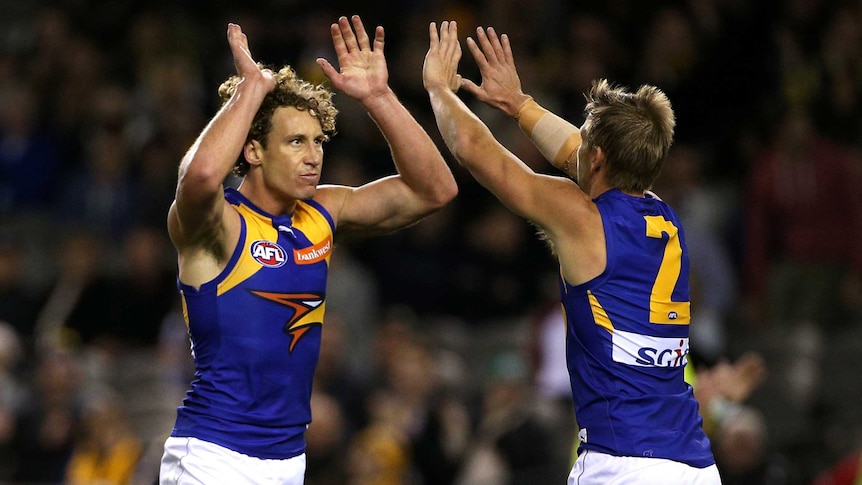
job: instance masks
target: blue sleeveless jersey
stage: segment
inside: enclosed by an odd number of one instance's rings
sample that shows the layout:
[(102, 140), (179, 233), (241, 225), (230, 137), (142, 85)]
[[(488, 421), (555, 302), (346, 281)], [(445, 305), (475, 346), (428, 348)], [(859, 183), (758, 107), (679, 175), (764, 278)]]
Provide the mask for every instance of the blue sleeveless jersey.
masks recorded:
[(238, 192), (228, 188), (225, 199), (236, 208), (242, 221), (239, 241), (225, 269), (217, 278), (198, 289), (179, 283), (184, 315), (189, 328), (196, 371), (191, 388), (178, 411), (172, 436), (198, 438), (250, 456), (266, 459), (283, 459), (299, 455), (305, 451), (304, 433), (311, 420), (310, 401), (313, 374), (318, 360), (325, 303), (325, 291), (334, 230), (334, 225), (328, 212), (314, 201), (299, 201), (291, 216), (273, 216), (263, 212)]
[(562, 308), (567, 322), (567, 359), (582, 449), (594, 450), (616, 456), (655, 457), (673, 460), (701, 468), (714, 464), (710, 443), (702, 429), (702, 422), (692, 388), (683, 380), (689, 345), (689, 260), (682, 227), (675, 212), (659, 198), (630, 196), (613, 189), (595, 199), (603, 221), (607, 250), (607, 266), (603, 273), (589, 282), (574, 286), (560, 279)]

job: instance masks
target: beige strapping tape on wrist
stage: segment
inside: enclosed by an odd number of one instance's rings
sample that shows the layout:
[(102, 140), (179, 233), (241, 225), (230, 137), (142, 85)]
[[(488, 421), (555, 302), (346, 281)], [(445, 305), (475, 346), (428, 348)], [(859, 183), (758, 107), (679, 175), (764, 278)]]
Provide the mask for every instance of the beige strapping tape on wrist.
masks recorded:
[(545, 109), (531, 98), (519, 108), (516, 118), (520, 127), (529, 137), (545, 158), (558, 168), (564, 168), (571, 156), (577, 149), (581, 142), (580, 132), (577, 127)]

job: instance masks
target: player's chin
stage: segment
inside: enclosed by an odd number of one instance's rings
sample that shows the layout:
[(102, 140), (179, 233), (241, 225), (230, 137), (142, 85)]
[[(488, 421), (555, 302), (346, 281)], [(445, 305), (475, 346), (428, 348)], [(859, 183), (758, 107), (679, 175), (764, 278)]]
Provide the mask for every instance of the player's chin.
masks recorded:
[(317, 187), (316, 185), (312, 186), (306, 187), (300, 190), (297, 198), (303, 200), (310, 200), (316, 195)]

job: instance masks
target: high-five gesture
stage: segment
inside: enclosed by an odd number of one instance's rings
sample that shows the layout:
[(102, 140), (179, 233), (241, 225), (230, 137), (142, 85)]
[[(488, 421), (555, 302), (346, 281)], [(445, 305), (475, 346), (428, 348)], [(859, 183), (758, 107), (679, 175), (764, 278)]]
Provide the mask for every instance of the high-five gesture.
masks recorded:
[(458, 63), (461, 57), (461, 47), (457, 37), (457, 25), (455, 21), (442, 21), (438, 35), (436, 24), (432, 22), (429, 27), (430, 44), (423, 66), (423, 83), (426, 90), (439, 86), (446, 86), (454, 92), (457, 92), (461, 85), (461, 76), (457, 73)]
[(264, 80), (267, 93), (274, 88), (275, 82), (272, 71), (268, 69), (261, 69), (254, 60), (250, 52), (247, 35), (242, 32), (240, 25), (229, 23), (227, 35), (230, 48), (232, 53), (237, 75), (244, 79), (250, 79), (252, 78)]
[[(306, 432), (311, 419), (310, 391), (324, 328), (329, 261), (340, 240), (390, 233), (409, 226), (443, 207), (457, 195), (458, 187), (451, 171), (433, 140), (389, 87), (382, 26), (376, 28), (372, 42), (358, 16), (340, 18), (330, 27), (339, 69), (322, 58), (317, 61), (334, 88), (360, 102), (388, 144), (393, 165), (391, 173), (359, 186), (320, 183), (326, 141), (337, 132), (332, 88), (301, 79), (291, 65), (269, 70), (256, 62), (249, 49), (249, 41), (238, 25), (229, 24), (227, 35), (236, 70), (217, 88), (222, 105), (180, 162), (175, 200), (168, 215), (168, 230), (177, 252), (178, 281), (191, 339), (195, 345), (195, 380), (177, 412), (175, 424), (165, 444), (159, 475), (160, 484), (277, 482), (284, 485), (304, 485), (306, 472)], [(268, 324), (295, 305), (284, 295), (308, 295), (313, 305), (285, 326)], [(238, 185), (224, 183), (229, 173), (242, 179)], [(230, 275), (228, 288), (223, 285), (225, 275)], [(252, 466), (266, 459), (267, 467)]]
[(372, 45), (359, 16), (354, 14), (349, 21), (347, 17), (340, 17), (337, 23), (333, 23), (330, 28), (333, 43), (340, 69), (336, 70), (330, 62), (322, 58), (316, 60), (335, 88), (363, 103), (388, 91), (388, 72), (384, 54), (384, 30), (382, 26), (376, 26), (374, 40)]
[(464, 89), (472, 94), (481, 101), (501, 110), (511, 116), (515, 116), (518, 110), (530, 97), (523, 93), (520, 80), (515, 65), (511, 47), (508, 36), (504, 33), (499, 38), (493, 27), (484, 28), (480, 27), (476, 29), (478, 42), (471, 38), (467, 37), (467, 45), (479, 68), (482, 79), (481, 86), (468, 79), (464, 79), (462, 85)]

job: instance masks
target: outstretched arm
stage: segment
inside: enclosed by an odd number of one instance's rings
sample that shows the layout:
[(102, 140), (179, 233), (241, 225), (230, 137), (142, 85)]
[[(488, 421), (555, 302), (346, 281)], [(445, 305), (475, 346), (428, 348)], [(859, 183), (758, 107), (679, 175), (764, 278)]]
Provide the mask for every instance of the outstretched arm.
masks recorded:
[(486, 29), (478, 27), (476, 36), (478, 41), (468, 37), (467, 44), (479, 68), (483, 83), (479, 85), (468, 79), (464, 79), (462, 83), (463, 88), (485, 103), (501, 110), (518, 121), (519, 125), (547, 160), (559, 169), (576, 179), (574, 158), (581, 141), (579, 128), (540, 106), (533, 98), (522, 91), (521, 83), (517, 72), (509, 39), (505, 33), (498, 37), (492, 26)]
[(547, 189), (558, 182), (544, 182), (553, 178), (537, 174), (496, 140), (488, 128), (463, 102), (455, 92), (462, 83), (457, 71), (461, 51), (457, 36), (457, 26), (455, 22), (443, 21), (438, 32), (436, 24), (431, 23), (429, 31), (430, 43), (423, 70), (423, 83), (429, 95), (439, 130), (446, 145), (461, 165), (468, 169), (478, 182), (488, 189), (512, 211), (544, 227), (548, 224), (549, 204), (553, 197), (547, 197)]
[(457, 160), (486, 188), (513, 212), (541, 227), (556, 247), (563, 274), (569, 282), (582, 283), (601, 273), (605, 265), (604, 241), (601, 219), (589, 196), (569, 179), (536, 173), (497, 141), (488, 128), (455, 94), (460, 80), (456, 72), (461, 53), (457, 37), (457, 25), (453, 22), (442, 22), (439, 34), (434, 23), (430, 25), (430, 44), (423, 70), (423, 79), (442, 137)]
[(431, 138), (400, 102), (388, 84), (388, 71), (384, 55), (384, 29), (380, 25), (376, 29), (372, 44), (358, 15), (348, 20), (345, 16), (331, 26), (331, 33), (340, 68), (336, 69), (326, 59), (318, 59), (319, 64), (334, 87), (360, 102), (378, 126), (389, 145), (398, 174), (378, 180), (355, 189), (324, 190), (319, 199), (332, 210), (339, 223), (339, 233), (353, 232), (365, 235), (395, 230), (415, 222), (446, 204), (457, 194), (457, 186), (451, 171)]
[[(237, 73), (241, 80), (234, 93), (207, 125), (187, 152), (180, 163), (175, 201), (170, 210), (168, 221), (170, 235), (180, 254), (180, 271), (184, 274), (183, 257), (192, 253), (197, 254), (199, 249), (206, 248), (212, 253), (217, 253), (219, 246), (229, 245), (224, 228), (224, 201), (222, 184), (234, 165), (246, 140), (252, 121), (263, 99), (275, 86), (272, 73), (258, 67), (249, 50), (247, 37), (238, 25), (229, 23), (227, 34)], [(215, 259), (219, 259), (219, 254), (211, 254)]]

